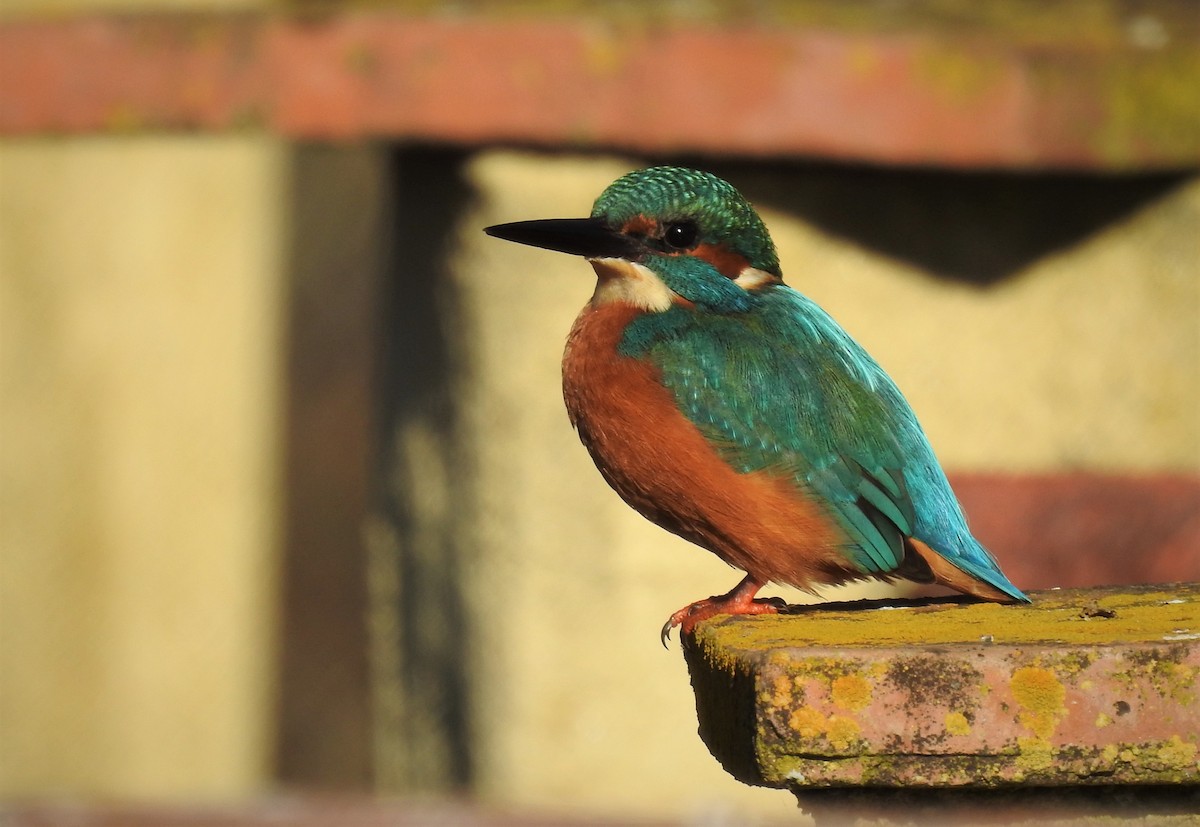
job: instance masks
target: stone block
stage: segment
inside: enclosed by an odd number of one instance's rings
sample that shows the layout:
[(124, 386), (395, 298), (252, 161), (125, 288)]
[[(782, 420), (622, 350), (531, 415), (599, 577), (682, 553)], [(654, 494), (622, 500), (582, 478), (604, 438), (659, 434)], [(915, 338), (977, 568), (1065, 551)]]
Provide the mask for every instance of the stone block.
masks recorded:
[(1080, 785), (1198, 785), (1200, 775), (1200, 583), (1034, 592), (1032, 605), (1002, 605), (947, 598), (798, 606), (779, 616), (722, 617), (700, 624), (684, 644), (697, 702), (701, 737), (728, 772), (746, 783), (799, 790), (836, 787), (994, 789)]

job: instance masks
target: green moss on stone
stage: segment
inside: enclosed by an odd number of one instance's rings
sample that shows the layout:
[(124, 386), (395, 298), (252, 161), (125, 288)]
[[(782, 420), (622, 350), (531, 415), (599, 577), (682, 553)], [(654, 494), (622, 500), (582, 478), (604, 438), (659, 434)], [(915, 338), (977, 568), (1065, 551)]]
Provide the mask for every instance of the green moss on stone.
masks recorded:
[(1200, 632), (1200, 584), (1184, 584), (1168, 590), (1158, 587), (1132, 587), (1117, 592), (1102, 589), (1034, 592), (1032, 605), (981, 603), (939, 603), (863, 601), (859, 604), (796, 607), (788, 614), (731, 617), (720, 616), (697, 626), (696, 640), (713, 659), (736, 659), (741, 652), (763, 652), (782, 647), (874, 647), (963, 644), (974, 645), (1068, 642), (1075, 644), (1162, 642), (1183, 629)]

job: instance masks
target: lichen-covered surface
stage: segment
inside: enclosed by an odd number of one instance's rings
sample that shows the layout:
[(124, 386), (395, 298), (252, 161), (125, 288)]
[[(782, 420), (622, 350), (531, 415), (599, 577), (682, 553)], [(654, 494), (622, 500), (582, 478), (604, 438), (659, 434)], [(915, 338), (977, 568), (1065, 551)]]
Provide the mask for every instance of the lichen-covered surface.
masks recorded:
[(702, 737), (727, 770), (747, 783), (804, 788), (829, 786), (930, 787), (1097, 784), (1200, 784), (1200, 583), (1038, 592), (1031, 606), (919, 601), (816, 606), (773, 617), (722, 617), (700, 625), (684, 643), (696, 695)]

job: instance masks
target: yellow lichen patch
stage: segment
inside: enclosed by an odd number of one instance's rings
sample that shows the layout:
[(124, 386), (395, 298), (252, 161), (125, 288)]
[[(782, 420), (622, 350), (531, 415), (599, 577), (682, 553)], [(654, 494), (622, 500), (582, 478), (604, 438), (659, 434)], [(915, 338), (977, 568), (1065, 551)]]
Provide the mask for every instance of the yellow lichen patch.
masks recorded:
[(1120, 754), (1120, 750), (1116, 744), (1108, 744), (1103, 749), (1101, 753), (1101, 759), (1106, 764), (1111, 764), (1116, 762)]
[(1010, 685), (1013, 696), (1021, 708), (1018, 718), (1019, 722), (1033, 731), (1036, 736), (1042, 739), (1049, 739), (1061, 718), (1067, 713), (1064, 705), (1065, 688), (1051, 670), (1030, 666), (1020, 668), (1013, 673)]
[(1025, 772), (1039, 772), (1047, 770), (1053, 765), (1054, 754), (1052, 748), (1046, 740), (1040, 737), (1023, 737), (1017, 739), (1019, 751), (1015, 763), (1018, 768)]
[(822, 736), (826, 732), (827, 723), (826, 719), (821, 713), (809, 706), (801, 706), (792, 712), (789, 718), (789, 727), (801, 737), (810, 739)]
[[(1192, 90), (1200, 63), (1192, 50), (1166, 50), (1155, 64), (1153, 74), (1147, 68), (1135, 63), (1121, 71), (1111, 70), (1100, 75), (1109, 112), (1101, 128), (1095, 130), (1091, 142), (1096, 150), (1113, 162), (1136, 158), (1146, 146), (1167, 147), (1179, 144), (1181, 134), (1186, 134), (1185, 124), (1194, 122), (1199, 105)], [(1137, 130), (1137, 141), (1131, 140), (1133, 131), (1127, 128), (1132, 122), (1147, 128)]]
[(945, 715), (944, 724), (946, 730), (950, 735), (959, 736), (965, 736), (971, 734), (971, 726), (965, 715), (960, 712), (950, 712)]
[(583, 54), (587, 67), (594, 76), (598, 78), (615, 76), (628, 60), (629, 53), (620, 39), (609, 37), (593, 37), (586, 40)]
[(1195, 767), (1197, 763), (1197, 745), (1191, 742), (1183, 741), (1179, 735), (1173, 735), (1169, 740), (1161, 745), (1157, 751), (1157, 757), (1160, 762), (1173, 768), (1184, 769)]
[(928, 48), (919, 53), (917, 71), (930, 90), (940, 94), (947, 101), (964, 107), (978, 102), (988, 94), (995, 94), (997, 86), (1005, 77), (1003, 65), (995, 58), (972, 52), (968, 53), (957, 49), (938, 49)]
[[(927, 646), (948, 643), (978, 642), (986, 636), (995, 646), (1068, 640), (1077, 645), (1140, 642), (1159, 643), (1178, 628), (1191, 628), (1200, 600), (1200, 584), (1180, 584), (1168, 590), (1124, 590), (1100, 589), (1034, 593), (1032, 605), (1004, 605), (993, 603), (949, 604), (924, 607), (919, 611), (880, 611), (872, 608), (808, 607), (790, 614), (745, 616), (724, 616), (698, 625), (696, 635), (705, 648), (733, 656), (741, 652), (770, 651), (780, 639), (794, 646), (851, 647), (882, 647), (913, 644)], [(1091, 602), (1115, 617), (1087, 621), (1080, 619), (1080, 606)]]
[(785, 708), (791, 705), (792, 701), (792, 682), (788, 675), (779, 675), (774, 680), (772, 686), (772, 693), (770, 697), (770, 705), (778, 709)]
[(837, 749), (844, 750), (860, 737), (861, 729), (856, 721), (847, 717), (834, 715), (829, 718), (827, 728), (827, 735), (832, 746)]
[(827, 738), (831, 746), (840, 750), (846, 749), (861, 737), (861, 729), (858, 723), (850, 717), (837, 715), (826, 716), (809, 706), (802, 706), (793, 711), (789, 719), (789, 726), (800, 737), (806, 739)]
[(1196, 703), (1196, 686), (1200, 677), (1200, 668), (1182, 661), (1187, 651), (1184, 647), (1172, 646), (1164, 646), (1131, 651), (1125, 657), (1127, 667), (1113, 675), (1114, 679), (1130, 689), (1138, 688), (1140, 692), (1146, 684), (1161, 697), (1181, 705), (1190, 705)]
[(878, 72), (881, 67), (885, 65), (878, 50), (865, 42), (853, 47), (849, 54), (847, 63), (851, 71), (859, 77), (868, 77)]
[(1162, 696), (1181, 704), (1190, 704), (1195, 702), (1195, 686), (1199, 669), (1184, 663), (1165, 658), (1156, 660), (1149, 671), (1153, 686)]
[(1104, 728), (1112, 724), (1112, 720), (1110, 716), (1104, 713), (1099, 713), (1093, 725), (1098, 729)]
[(858, 675), (844, 675), (832, 681), (831, 690), (831, 699), (834, 705), (842, 709), (854, 711), (864, 709), (872, 700), (872, 686), (867, 680)]
[(1045, 664), (1053, 669), (1056, 675), (1069, 680), (1088, 669), (1096, 659), (1096, 653), (1089, 651), (1084, 650), (1059, 653), (1046, 659), (1049, 661)]

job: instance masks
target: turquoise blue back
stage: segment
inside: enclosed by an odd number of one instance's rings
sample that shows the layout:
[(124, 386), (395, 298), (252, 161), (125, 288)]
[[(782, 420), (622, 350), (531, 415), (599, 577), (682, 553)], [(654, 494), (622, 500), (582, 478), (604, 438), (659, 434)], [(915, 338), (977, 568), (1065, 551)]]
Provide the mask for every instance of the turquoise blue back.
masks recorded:
[(781, 284), (746, 293), (730, 283), (744, 305), (722, 314), (681, 306), (639, 318), (627, 328), (620, 349), (626, 355), (655, 363), (680, 408), (731, 465), (743, 472), (766, 471), (793, 479), (799, 493), (824, 503), (853, 543), (844, 550), (851, 564), (866, 575), (893, 573), (904, 557), (904, 538), (909, 535), (924, 542), (961, 569), (1019, 600), (1028, 600), (1000, 571), (992, 555), (971, 536), (961, 509), (912, 410), (888, 375), (833, 319), (807, 297)]

